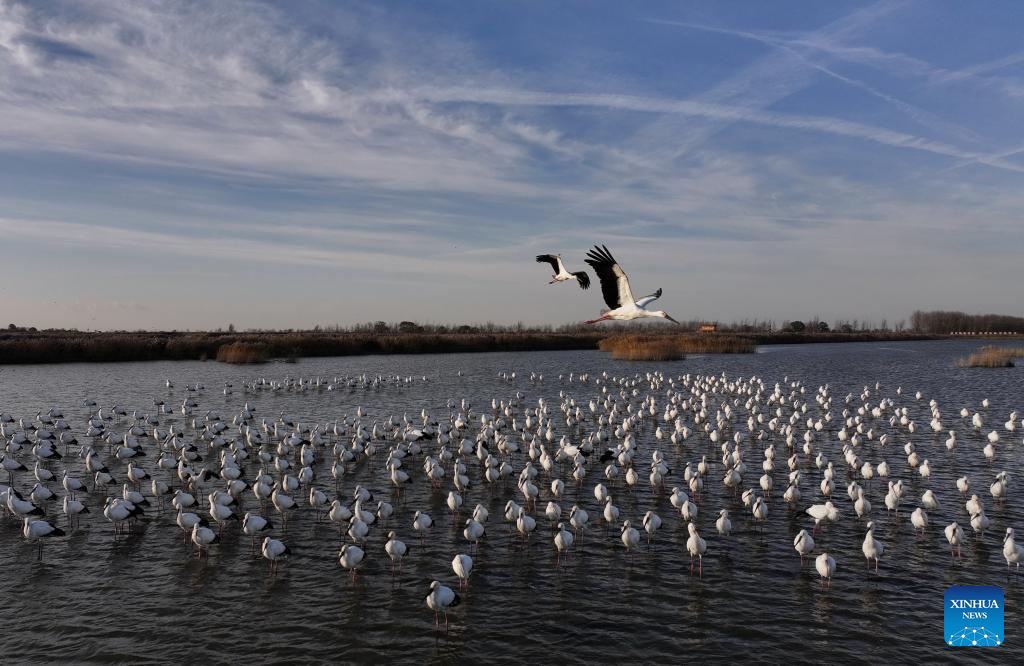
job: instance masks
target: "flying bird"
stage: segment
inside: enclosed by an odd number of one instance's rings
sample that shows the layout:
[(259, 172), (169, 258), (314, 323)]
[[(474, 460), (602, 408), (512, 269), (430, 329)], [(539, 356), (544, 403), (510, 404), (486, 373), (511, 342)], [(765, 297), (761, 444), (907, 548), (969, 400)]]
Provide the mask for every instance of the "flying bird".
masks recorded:
[(554, 271), (550, 285), (558, 282), (577, 280), (581, 289), (587, 289), (590, 285), (590, 281), (589, 277), (585, 271), (571, 272), (567, 271), (559, 255), (544, 254), (536, 257), (537, 263), (549, 263)]
[(660, 287), (655, 293), (634, 300), (630, 286), (628, 276), (604, 246), (594, 246), (585, 262), (593, 268), (600, 281), (604, 299), (610, 309), (597, 319), (584, 322), (590, 324), (606, 320), (630, 320), (647, 317), (667, 319), (677, 324), (680, 323), (663, 310), (649, 311), (644, 308), (662, 295)]

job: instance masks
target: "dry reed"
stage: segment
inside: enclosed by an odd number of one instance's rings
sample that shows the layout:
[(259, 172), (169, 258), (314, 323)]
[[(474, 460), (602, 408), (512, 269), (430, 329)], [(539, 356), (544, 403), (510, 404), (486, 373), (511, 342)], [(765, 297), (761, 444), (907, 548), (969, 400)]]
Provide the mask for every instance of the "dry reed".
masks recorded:
[(598, 345), (601, 350), (611, 353), (612, 357), (619, 360), (647, 360), (658, 361), (679, 360), (685, 357), (685, 353), (753, 353), (756, 349), (756, 343), (748, 338), (733, 336), (707, 335), (620, 335), (602, 339)]
[(606, 333), (599, 331), (575, 333), (520, 332), (472, 333), (417, 333), (383, 334), (352, 332), (319, 332), (187, 333), (183, 332), (125, 333), (56, 331), (33, 333), (0, 333), (0, 364), (79, 362), (117, 362), (159, 360), (191, 360), (217, 358), (223, 348), (239, 344), (264, 348), (267, 358), (295, 359), (306, 357), (342, 356), (372, 354), (409, 354), (508, 351), (544, 351), (593, 349)]
[(635, 361), (639, 360), (660, 361), (680, 360), (685, 357), (674, 339), (666, 336), (650, 336), (626, 335), (610, 337), (600, 341), (599, 348), (603, 351), (610, 352), (613, 359)]
[(976, 367), (993, 368), (1014, 367), (1016, 358), (1024, 358), (1024, 347), (1002, 347), (989, 345), (983, 347), (978, 351), (963, 359), (958, 362), (958, 367)]
[(254, 343), (237, 341), (232, 343), (222, 345), (217, 349), (216, 360), (220, 362), (235, 364), (244, 364), (265, 363), (270, 357), (270, 352), (267, 346), (261, 343)]

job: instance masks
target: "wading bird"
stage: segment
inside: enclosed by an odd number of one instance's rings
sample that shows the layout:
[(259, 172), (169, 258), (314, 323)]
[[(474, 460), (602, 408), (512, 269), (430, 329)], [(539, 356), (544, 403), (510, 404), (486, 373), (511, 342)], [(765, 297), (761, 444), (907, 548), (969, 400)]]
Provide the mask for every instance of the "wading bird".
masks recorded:
[(431, 583), (430, 592), (425, 600), (427, 605), (435, 614), (435, 628), (439, 628), (439, 613), (443, 612), (445, 620), (445, 628), (447, 632), (448, 622), (447, 612), (449, 608), (456, 606), (460, 603), (461, 599), (452, 589), (435, 580)]
[(675, 323), (680, 324), (663, 310), (649, 311), (644, 308), (660, 297), (663, 292), (660, 288), (654, 293), (636, 300), (633, 296), (627, 275), (604, 246), (599, 247), (595, 246), (587, 255), (586, 263), (592, 267), (599, 278), (604, 299), (610, 309), (597, 319), (586, 321), (590, 324), (606, 320), (631, 320), (645, 317), (666, 319)]
[(544, 254), (536, 257), (537, 263), (547, 263), (551, 265), (554, 272), (552, 279), (548, 284), (554, 284), (558, 282), (577, 280), (581, 289), (587, 289), (590, 285), (590, 281), (589, 277), (585, 271), (568, 272), (561, 260), (561, 255)]

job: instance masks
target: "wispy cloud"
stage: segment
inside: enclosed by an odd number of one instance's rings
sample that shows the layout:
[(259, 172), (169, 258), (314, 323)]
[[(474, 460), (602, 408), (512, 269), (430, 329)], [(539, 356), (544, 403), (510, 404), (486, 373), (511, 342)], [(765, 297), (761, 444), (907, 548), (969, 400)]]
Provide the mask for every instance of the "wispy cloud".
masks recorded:
[(413, 91), (414, 95), (437, 102), (456, 102), (510, 106), (596, 107), (656, 114), (675, 114), (736, 122), (744, 122), (781, 128), (826, 133), (869, 141), (891, 147), (923, 151), (945, 156), (980, 161), (990, 166), (1017, 172), (1024, 171), (1024, 167), (995, 157), (969, 151), (941, 142), (914, 135), (846, 120), (840, 118), (779, 113), (681, 100), (671, 100), (608, 94), (557, 93), (521, 90), (493, 90), (455, 88)]
[[(732, 260), (769, 269), (757, 249), (825, 248), (838, 253), (864, 228), (902, 238), (940, 227), (948, 240), (967, 233), (956, 221), (971, 211), (985, 211), (987, 229), (1006, 229), (1024, 162), (1006, 93), (1024, 56), (1016, 54), (937, 67), (921, 57), (889, 51), (875, 37), (882, 27), (913, 20), (918, 3), (874, 3), (810, 28), (796, 16), (766, 29), (741, 25), (725, 11), (723, 21), (635, 20), (627, 7), (604, 8), (579, 19), (564, 47), (515, 12), (522, 38), (497, 45), (457, 11), (439, 21), (420, 20), (445, 7), (403, 7), (381, 13), (370, 6), (327, 3), (304, 8), (229, 0), (210, 5), (90, 1), (33, 3), (0, 0), (0, 201), (6, 211), (0, 231), (15, 244), (51, 249), (71, 257), (53, 275), (99, 275), (97, 258), (159, 254), (195, 271), (250, 268), (255, 261), (302, 294), (295, 270), (315, 270), (341, 279), (390, 281), (391, 298), (413, 311), (432, 298), (483, 302), (480, 318), (519, 319), (515, 306), (558, 320), (564, 309), (515, 290), (535, 251), (578, 251), (603, 238), (640, 257), (664, 284), (682, 256), (722, 279)], [(604, 53), (608, 25), (646, 48), (622, 51), (596, 65), (581, 54)], [(971, 93), (992, 88), (991, 118), (965, 113)], [(158, 276), (124, 290), (159, 288)], [(426, 292), (436, 280), (453, 287), (441, 294)], [(139, 293), (125, 293), (120, 303), (146, 302)], [(105, 315), (129, 318), (131, 308), (113, 308)], [(698, 46), (679, 28), (701, 31)], [(935, 103), (938, 88), (957, 104)]]

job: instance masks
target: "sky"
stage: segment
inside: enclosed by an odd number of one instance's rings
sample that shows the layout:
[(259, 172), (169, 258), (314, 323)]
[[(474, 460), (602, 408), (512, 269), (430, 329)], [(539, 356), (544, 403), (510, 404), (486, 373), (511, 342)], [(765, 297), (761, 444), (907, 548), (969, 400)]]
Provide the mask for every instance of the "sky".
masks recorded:
[(597, 316), (604, 306), (598, 288), (583, 292), (572, 284), (548, 285), (550, 271), (533, 256), (560, 252), (570, 270), (579, 270), (590, 245), (606, 244), (631, 278), (634, 294), (665, 289), (658, 305), (680, 320), (887, 319), (890, 325), (921, 308), (1021, 314), (1024, 237), (1024, 5), (1018, 2), (591, 2), (186, 2), (0, 1), (0, 317), (20, 325), (98, 329), (301, 328), (372, 321), (570, 323)]

